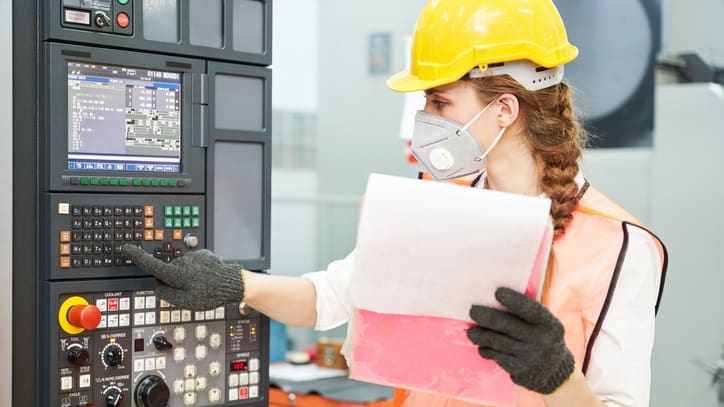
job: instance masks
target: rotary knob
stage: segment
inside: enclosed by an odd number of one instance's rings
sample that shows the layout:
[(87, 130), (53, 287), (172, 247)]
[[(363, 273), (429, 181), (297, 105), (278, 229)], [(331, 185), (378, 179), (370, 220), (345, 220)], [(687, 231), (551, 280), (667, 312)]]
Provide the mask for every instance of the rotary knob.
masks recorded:
[(186, 246), (191, 249), (193, 249), (197, 247), (199, 243), (198, 237), (190, 233), (185, 235), (183, 241)]
[(106, 407), (118, 407), (123, 399), (123, 394), (118, 388), (112, 388), (106, 392), (105, 395)]
[(160, 351), (164, 351), (169, 350), (173, 348), (173, 344), (167, 340), (168, 339), (164, 336), (160, 335), (159, 336), (155, 336), (153, 339), (153, 343), (156, 349)]
[(150, 375), (141, 380), (136, 389), (135, 397), (136, 405), (140, 407), (167, 407), (170, 396), (170, 391), (167, 385), (163, 379), (156, 375)]
[(78, 366), (82, 366), (87, 364), (89, 358), (89, 354), (87, 350), (83, 348), (79, 345), (77, 345), (68, 348), (66, 356), (69, 363)]
[(103, 353), (103, 357), (108, 366), (118, 366), (122, 362), (123, 358), (123, 350), (117, 345), (114, 344), (107, 346)]

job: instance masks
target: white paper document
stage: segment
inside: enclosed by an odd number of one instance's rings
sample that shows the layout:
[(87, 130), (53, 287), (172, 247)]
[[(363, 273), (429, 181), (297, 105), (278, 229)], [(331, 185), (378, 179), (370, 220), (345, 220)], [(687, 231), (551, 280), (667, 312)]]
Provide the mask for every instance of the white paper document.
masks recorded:
[(546, 258), (550, 245), (551, 223), (549, 215), (550, 199), (524, 196), (442, 183), (374, 174), (369, 179), (361, 213), (357, 239), (355, 261), (350, 287), (350, 299), (353, 307), (381, 313), (428, 316), (470, 321), (469, 310), (472, 304), (500, 306), (494, 298), (495, 289), (504, 285), (524, 293), (537, 259), (541, 264), (541, 252)]

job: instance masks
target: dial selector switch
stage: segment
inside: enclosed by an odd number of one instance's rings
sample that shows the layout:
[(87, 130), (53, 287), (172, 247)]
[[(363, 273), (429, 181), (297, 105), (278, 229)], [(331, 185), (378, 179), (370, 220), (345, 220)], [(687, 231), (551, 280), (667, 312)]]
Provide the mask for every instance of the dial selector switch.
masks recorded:
[(87, 364), (89, 357), (88, 351), (78, 344), (73, 345), (69, 346), (66, 353), (66, 357), (69, 363), (78, 366), (83, 366)]
[(150, 375), (141, 380), (139, 384), (136, 388), (135, 399), (136, 405), (140, 407), (167, 407), (170, 396), (170, 391), (167, 385), (163, 379), (156, 375)]
[(121, 347), (116, 344), (110, 344), (105, 348), (103, 352), (103, 356), (104, 360), (108, 366), (118, 366), (122, 362), (123, 358), (123, 351)]
[(123, 399), (123, 395), (119, 388), (111, 388), (105, 393), (106, 407), (116, 407), (120, 406), (121, 402)]
[(167, 340), (168, 339), (164, 336), (160, 335), (159, 336), (155, 336), (153, 339), (153, 343), (156, 349), (160, 351), (164, 351), (169, 350), (173, 348), (173, 344)]

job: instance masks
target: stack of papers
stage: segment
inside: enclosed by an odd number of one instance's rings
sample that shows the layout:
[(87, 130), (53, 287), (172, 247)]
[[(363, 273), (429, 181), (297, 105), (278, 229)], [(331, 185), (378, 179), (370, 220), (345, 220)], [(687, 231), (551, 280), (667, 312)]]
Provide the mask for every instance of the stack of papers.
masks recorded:
[(481, 358), (476, 347), (466, 336), (466, 330), (473, 325), (468, 313), (473, 303), (500, 307), (494, 297), (495, 288), (506, 286), (534, 297), (541, 286), (540, 278), (546, 265), (552, 237), (552, 228), (549, 216), (550, 200), (458, 186), (450, 184), (416, 180), (373, 174), (369, 180), (359, 225), (354, 268), (350, 288), (350, 297), (355, 314), (351, 324), (352, 351), (348, 358), (351, 378), (501, 406), (515, 406), (519, 390), (506, 373), (492, 361)]

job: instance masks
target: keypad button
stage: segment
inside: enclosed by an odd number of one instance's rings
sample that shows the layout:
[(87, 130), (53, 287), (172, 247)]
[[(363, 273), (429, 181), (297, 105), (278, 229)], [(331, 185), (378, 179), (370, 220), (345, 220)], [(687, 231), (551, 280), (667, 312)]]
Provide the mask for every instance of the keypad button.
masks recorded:
[(78, 255), (82, 253), (82, 246), (79, 244), (72, 244), (71, 247), (71, 254), (76, 255)]
[(72, 205), (71, 208), (71, 215), (74, 216), (82, 216), (82, 206), (74, 205)]
[(103, 234), (103, 240), (106, 241), (113, 241), (113, 237), (114, 237), (112, 232), (108, 231), (104, 231)]
[(172, 217), (173, 215), (173, 206), (164, 206), (164, 216), (168, 217)]
[(74, 268), (78, 268), (82, 267), (82, 262), (81, 257), (73, 256), (75, 257), (71, 257), (71, 267)]
[(82, 216), (92, 216), (93, 210), (91, 206), (83, 206), (82, 211)]
[(194, 216), (200, 216), (200, 211), (199, 206), (191, 206), (191, 215)]
[(137, 229), (141, 229), (144, 228), (145, 224), (145, 223), (144, 219), (135, 219), (133, 225), (133, 227)]
[(114, 215), (118, 217), (119, 216), (124, 216), (124, 208), (122, 207), (117, 207), (119, 206), (115, 207), (114, 208)]
[(164, 218), (164, 228), (173, 228), (174, 223), (174, 219), (172, 218), (167, 218)]
[(103, 216), (103, 207), (101, 206), (93, 206), (93, 216), (97, 216), (98, 217)]
[(189, 217), (187, 216), (191, 216), (191, 207), (189, 206), (183, 206), (182, 209), (182, 216)]
[(93, 225), (92, 219), (83, 219), (83, 228), (86, 229), (92, 229)]
[(164, 255), (163, 261), (166, 263), (170, 263), (173, 259), (174, 258), (170, 255)]
[(82, 219), (78, 218), (73, 218), (71, 224), (72, 229), (81, 229), (83, 225), (83, 223)]
[(192, 218), (191, 221), (191, 227), (193, 228), (197, 228), (201, 225), (200, 224), (199, 218)]
[(82, 232), (78, 231), (73, 231), (71, 234), (73, 243), (74, 242), (79, 242), (83, 240), (83, 237)]
[(84, 244), (83, 247), (83, 253), (84, 255), (88, 255), (93, 254), (93, 245), (91, 244)]
[(181, 257), (183, 256), (183, 252), (181, 248), (174, 248), (173, 253), (174, 258)]
[(127, 207), (124, 207), (124, 216), (130, 217), (133, 216), (133, 207), (129, 207), (131, 206)]
[(104, 206), (103, 209), (103, 216), (105, 217), (109, 217), (113, 216), (113, 208), (108, 206)]
[(176, 228), (181, 228), (182, 226), (182, 219), (180, 218), (174, 218), (174, 223), (173, 227)]
[(134, 216), (143, 216), (144, 214), (144, 207), (142, 206), (135, 206), (134, 209)]
[(183, 210), (182, 206), (174, 206), (173, 208), (174, 212), (174, 216), (182, 216)]

